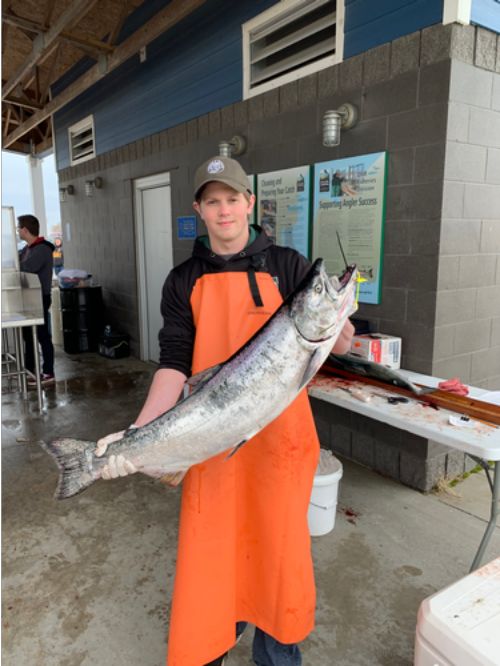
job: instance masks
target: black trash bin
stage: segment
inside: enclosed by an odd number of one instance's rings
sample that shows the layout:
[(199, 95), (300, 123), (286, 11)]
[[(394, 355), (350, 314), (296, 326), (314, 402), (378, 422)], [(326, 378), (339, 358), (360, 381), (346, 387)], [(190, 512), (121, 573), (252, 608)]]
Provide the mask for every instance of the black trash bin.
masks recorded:
[(78, 287), (60, 290), (63, 336), (63, 345), (65, 353), (77, 353), (91, 351), (98, 351), (99, 340), (103, 330), (103, 308), (101, 287)]

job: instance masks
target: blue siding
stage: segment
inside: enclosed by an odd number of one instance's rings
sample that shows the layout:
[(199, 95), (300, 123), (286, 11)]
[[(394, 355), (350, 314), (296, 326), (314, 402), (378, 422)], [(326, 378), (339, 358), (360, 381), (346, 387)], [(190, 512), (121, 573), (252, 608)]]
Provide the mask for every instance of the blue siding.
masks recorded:
[(393, 40), (404, 35), (415, 32), (436, 23), (442, 23), (443, 5), (442, 0), (345, 0), (345, 15), (344, 58), (348, 58), (374, 47)]
[[(246, 0), (236, 3), (229, 0), (212, 0), (147, 47), (147, 62), (140, 64), (138, 56), (132, 58), (57, 113), (54, 118), (57, 152), (57, 169), (69, 167), (68, 127), (91, 113), (94, 117), (97, 155), (240, 100), (242, 96), (242, 63), (241, 24), (276, 3), (276, 0)], [(71, 81), (69, 75), (64, 82), (59, 82), (59, 90)], [(83, 62), (78, 71), (79, 75), (88, 64)], [(157, 6), (166, 2), (157, 0)]]
[(489, 29), (498, 33), (500, 33), (500, 0), (473, 0), (471, 11), (471, 22)]

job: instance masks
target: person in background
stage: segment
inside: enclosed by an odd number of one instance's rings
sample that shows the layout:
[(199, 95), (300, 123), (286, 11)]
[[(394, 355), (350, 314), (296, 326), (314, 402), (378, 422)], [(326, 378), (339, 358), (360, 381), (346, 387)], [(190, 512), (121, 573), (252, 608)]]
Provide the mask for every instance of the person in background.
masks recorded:
[[(314, 627), (315, 591), (307, 514), (319, 453), (319, 444), (306, 390), (276, 419), (252, 438), (231, 458), (225, 452), (191, 468), (184, 477), (176, 572), (168, 645), (168, 666), (221, 666), (248, 621), (254, 625), (253, 660), (259, 666), (299, 666), (302, 660), (298, 644)], [(165, 324), (160, 332), (160, 363), (145, 403), (132, 428), (143, 426), (176, 404), (188, 377), (226, 360), (260, 329), (307, 274), (311, 263), (293, 249), (274, 245), (261, 228), (247, 223), (255, 202), (246, 173), (235, 159), (214, 156), (197, 170), (194, 180), (194, 208), (207, 227), (208, 234), (196, 240), (191, 258), (171, 271), (163, 288), (161, 308)], [(102, 478), (114, 478), (135, 472), (129, 460), (111, 455)], [(354, 328), (348, 321), (334, 349), (337, 353), (348, 352)], [(103, 455), (109, 443), (119, 440), (124, 433), (114, 433), (99, 440), (95, 455)], [(180, 482), (164, 478), (164, 483)]]
[[(37, 218), (32, 215), (22, 215), (18, 218), (18, 232), (20, 239), (26, 241), (27, 245), (22, 249), (19, 255), (20, 265), (20, 271), (37, 274), (41, 284), (43, 308), (44, 324), (37, 327), (37, 333), (42, 352), (43, 362), (41, 380), (42, 384), (46, 385), (54, 382), (54, 352), (49, 325), (49, 312), (51, 304), (51, 295), (54, 245), (39, 235), (40, 226)], [(31, 328), (23, 326), (23, 334), (25, 345), (25, 367), (33, 376), (35, 371), (35, 362), (33, 346), (33, 338)], [(28, 377), (28, 386), (36, 386), (36, 376)]]
[(53, 262), (54, 272), (56, 276), (57, 276), (64, 266), (63, 245), (61, 237), (56, 237), (54, 241), (55, 248), (53, 252)]

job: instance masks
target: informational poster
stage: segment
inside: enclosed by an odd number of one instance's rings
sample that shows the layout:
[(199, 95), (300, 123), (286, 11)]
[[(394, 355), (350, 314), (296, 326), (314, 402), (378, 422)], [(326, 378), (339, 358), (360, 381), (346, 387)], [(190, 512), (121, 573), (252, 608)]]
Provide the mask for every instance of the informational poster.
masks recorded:
[(310, 194), (311, 172), (310, 166), (304, 166), (257, 175), (257, 219), (267, 235), (272, 238), (277, 245), (293, 248), (305, 256), (309, 256), (310, 246)]
[(196, 238), (197, 233), (197, 229), (196, 216), (192, 215), (188, 216), (181, 216), (177, 217), (177, 236), (179, 240), (192, 240)]
[(385, 151), (371, 154), (318, 163), (314, 167), (314, 215), (313, 258), (324, 257), (328, 274), (339, 274), (344, 270), (346, 262), (357, 265), (360, 275), (365, 280), (360, 284), (359, 301), (376, 305), (380, 302), (382, 263), (383, 231), (385, 211), (386, 155)]

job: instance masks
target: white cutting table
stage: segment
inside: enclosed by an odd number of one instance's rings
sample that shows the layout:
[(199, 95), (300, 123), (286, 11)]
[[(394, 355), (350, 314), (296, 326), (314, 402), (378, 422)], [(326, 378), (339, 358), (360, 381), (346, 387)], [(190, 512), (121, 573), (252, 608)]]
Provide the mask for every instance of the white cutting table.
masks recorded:
[[(440, 408), (436, 410), (425, 406), (417, 400), (411, 399), (406, 403), (389, 404), (386, 398), (395, 395), (390, 391), (364, 383), (319, 373), (308, 386), (308, 392), (310, 396), (388, 424), (395, 427), (435, 441), (464, 452), (482, 464), (486, 472), (492, 495), (490, 518), (485, 532), (471, 567), (471, 571), (479, 566), (494, 529), (499, 511), (500, 491), (500, 427), (491, 426), (471, 418), (469, 422), (470, 427), (450, 425), (450, 417), (460, 417), (457, 413)], [(427, 386), (436, 386), (441, 380), (437, 378), (401, 370), (399, 372), (415, 383)], [(479, 388), (469, 387), (470, 397), (480, 398), (489, 391)], [(370, 402), (364, 402), (346, 390), (346, 387), (370, 396)], [(494, 461), (493, 480), (490, 475), (488, 461)]]
[(4, 376), (15, 375), (18, 379), (18, 385), (22, 387), (22, 391), (26, 396), (27, 392), (26, 371), (24, 363), (24, 350), (22, 334), (22, 328), (29, 326), (32, 328), (36, 378), (37, 384), (37, 395), (39, 412), (42, 412), (43, 407), (40, 374), (40, 362), (38, 346), (37, 326), (44, 324), (44, 318), (37, 313), (26, 312), (20, 313), (12, 312), (14, 313), (3, 313), (1, 323), (2, 331), (12, 329), (14, 333), (14, 341), (15, 349), (14, 354), (6, 352), (10, 359), (16, 363), (16, 370), (11, 373), (4, 373)]

